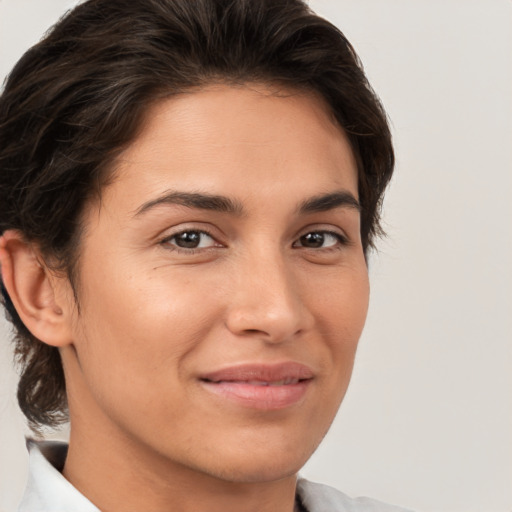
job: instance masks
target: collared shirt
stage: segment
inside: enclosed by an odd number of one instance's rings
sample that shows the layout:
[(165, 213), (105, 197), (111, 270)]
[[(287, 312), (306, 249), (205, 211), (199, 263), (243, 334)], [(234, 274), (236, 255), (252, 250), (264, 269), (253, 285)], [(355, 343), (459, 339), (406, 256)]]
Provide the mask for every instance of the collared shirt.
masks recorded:
[[(29, 440), (29, 473), (27, 485), (18, 512), (102, 512), (76, 489), (61, 473), (67, 453), (67, 445), (63, 443), (48, 442), (36, 443)], [(300, 477), (297, 483), (297, 498), (306, 512), (408, 512), (404, 509), (392, 506), (367, 498), (359, 498), (353, 499), (331, 487), (310, 482)]]

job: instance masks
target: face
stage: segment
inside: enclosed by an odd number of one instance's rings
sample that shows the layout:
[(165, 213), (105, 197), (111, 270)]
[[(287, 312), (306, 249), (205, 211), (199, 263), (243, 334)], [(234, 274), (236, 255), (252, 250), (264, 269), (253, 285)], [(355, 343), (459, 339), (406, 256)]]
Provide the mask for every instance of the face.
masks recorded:
[(240, 87), (215, 86), (162, 101), (152, 108), (140, 135), (118, 159), (114, 181), (103, 191), (102, 201), (87, 208), (79, 269), (80, 313), (74, 316), (72, 351), (63, 350), (73, 430), (86, 418), (90, 427), (109, 430), (112, 439), (124, 439), (144, 454), (156, 454), (171, 464), (229, 481), (266, 481), (294, 474), (315, 450), (332, 421), (348, 386), (358, 341), (366, 317), (368, 297), (367, 269), (361, 244), (356, 164), (345, 135), (334, 123), (323, 101), (312, 95), (298, 92), (278, 93), (257, 85)]

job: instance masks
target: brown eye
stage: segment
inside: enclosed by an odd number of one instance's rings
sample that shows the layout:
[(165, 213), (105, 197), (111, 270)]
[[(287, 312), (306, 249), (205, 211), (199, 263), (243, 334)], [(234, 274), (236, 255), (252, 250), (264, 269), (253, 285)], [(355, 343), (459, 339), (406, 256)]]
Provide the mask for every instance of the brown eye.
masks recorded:
[(341, 235), (334, 233), (323, 231), (317, 231), (308, 233), (300, 237), (298, 241), (293, 245), (301, 247), (314, 249), (318, 248), (326, 248), (333, 247), (339, 244), (343, 241)]
[(216, 245), (215, 241), (207, 232), (192, 230), (184, 231), (174, 235), (165, 241), (166, 243), (182, 249), (196, 249), (212, 247)]
[(314, 248), (322, 247), (324, 243), (324, 237), (323, 233), (317, 233), (309, 233), (305, 235), (300, 238), (300, 242), (303, 247), (307, 247)]

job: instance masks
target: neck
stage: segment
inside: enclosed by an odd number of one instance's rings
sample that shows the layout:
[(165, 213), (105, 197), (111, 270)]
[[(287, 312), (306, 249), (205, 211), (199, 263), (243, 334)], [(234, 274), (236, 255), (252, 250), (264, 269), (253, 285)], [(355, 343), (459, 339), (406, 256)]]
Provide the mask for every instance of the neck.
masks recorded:
[(128, 439), (119, 436), (88, 429), (75, 429), (72, 422), (69, 448), (63, 474), (75, 487), (103, 512), (133, 512), (143, 510), (147, 512), (168, 512), (170, 508), (184, 512), (203, 510), (211, 512), (224, 512), (229, 509), (241, 512), (294, 512), (296, 475), (292, 475), (276, 481), (264, 482), (232, 482), (174, 463), (158, 453), (152, 453)]

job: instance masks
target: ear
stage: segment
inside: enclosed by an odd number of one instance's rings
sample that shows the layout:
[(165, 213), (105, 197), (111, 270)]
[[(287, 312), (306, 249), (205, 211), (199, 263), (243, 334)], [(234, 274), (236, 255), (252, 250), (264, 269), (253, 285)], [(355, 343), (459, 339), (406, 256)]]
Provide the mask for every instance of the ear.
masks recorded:
[(14, 230), (6, 230), (0, 239), (0, 262), (3, 283), (16, 310), (21, 320), (33, 335), (40, 340), (52, 346), (62, 347), (72, 343), (71, 319), (72, 309), (68, 290), (70, 286), (67, 278), (58, 276), (47, 268), (34, 245), (26, 241), (21, 232)]

